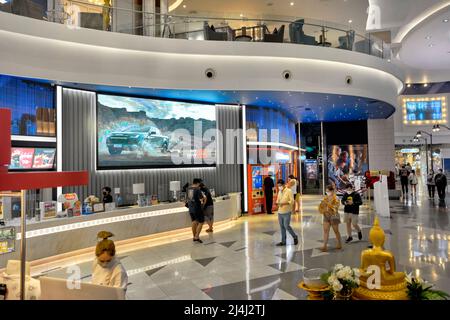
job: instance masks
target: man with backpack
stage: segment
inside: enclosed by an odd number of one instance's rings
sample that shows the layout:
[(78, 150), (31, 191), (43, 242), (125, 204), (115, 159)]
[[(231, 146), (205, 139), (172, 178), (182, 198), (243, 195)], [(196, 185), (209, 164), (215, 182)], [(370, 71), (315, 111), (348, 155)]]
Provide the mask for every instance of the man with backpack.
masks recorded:
[(445, 200), (446, 191), (447, 183), (447, 179), (442, 169), (439, 169), (438, 174), (436, 174), (435, 179), (435, 183), (437, 190), (438, 195), (440, 200)]
[(194, 178), (192, 186), (188, 190), (188, 200), (185, 207), (188, 207), (190, 216), (192, 221), (192, 226), (193, 240), (194, 242), (203, 243), (199, 236), (201, 232), (203, 225), (205, 221), (205, 218), (203, 210), (203, 206), (206, 201), (206, 199), (202, 192), (200, 188), (200, 184), (202, 183), (202, 180), (198, 178)]

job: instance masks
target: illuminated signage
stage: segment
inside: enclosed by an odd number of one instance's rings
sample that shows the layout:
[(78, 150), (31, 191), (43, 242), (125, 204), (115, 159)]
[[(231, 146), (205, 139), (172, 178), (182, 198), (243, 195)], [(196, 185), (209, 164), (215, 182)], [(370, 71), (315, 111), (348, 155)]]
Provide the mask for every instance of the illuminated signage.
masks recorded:
[(445, 95), (440, 97), (412, 98), (403, 98), (403, 123), (411, 125), (442, 124), (447, 123), (447, 108), (446, 99)]
[(421, 151), (417, 148), (403, 148), (405, 149), (401, 149), (400, 152), (403, 153), (418, 153)]

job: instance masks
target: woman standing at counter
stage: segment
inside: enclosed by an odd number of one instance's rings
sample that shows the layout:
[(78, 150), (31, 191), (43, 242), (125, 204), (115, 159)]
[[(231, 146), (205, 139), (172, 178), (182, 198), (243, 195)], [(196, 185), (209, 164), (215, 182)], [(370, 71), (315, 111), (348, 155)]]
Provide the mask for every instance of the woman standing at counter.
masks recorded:
[(120, 287), (126, 290), (128, 282), (128, 277), (124, 268), (120, 262), (115, 256), (115, 245), (113, 241), (108, 239), (114, 235), (110, 232), (102, 231), (98, 233), (97, 238), (103, 239), (97, 243), (95, 252), (96, 258), (94, 261), (92, 276), (92, 283), (94, 284), (115, 287)]

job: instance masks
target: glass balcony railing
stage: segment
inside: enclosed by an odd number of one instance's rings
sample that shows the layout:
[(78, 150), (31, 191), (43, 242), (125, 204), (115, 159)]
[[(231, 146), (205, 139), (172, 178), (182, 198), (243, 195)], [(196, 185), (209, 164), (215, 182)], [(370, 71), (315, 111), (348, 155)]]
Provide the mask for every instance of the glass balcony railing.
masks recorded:
[(274, 19), (250, 18), (218, 18), (210, 14), (203, 16), (182, 16), (167, 14), (161, 14), (103, 5), (110, 0), (92, 0), (88, 2), (81, 0), (54, 0), (50, 6), (38, 0), (1, 0), (0, 5), (0, 10), (11, 13), (56, 23), (65, 24), (75, 28), (86, 28), (144, 36), (196, 40), (223, 41), (258, 42), (287, 43), (335, 48), (359, 52), (375, 56), (384, 59), (390, 59), (391, 54), (390, 45), (373, 36), (361, 35), (351, 29), (330, 23), (305, 19), (283, 17)]

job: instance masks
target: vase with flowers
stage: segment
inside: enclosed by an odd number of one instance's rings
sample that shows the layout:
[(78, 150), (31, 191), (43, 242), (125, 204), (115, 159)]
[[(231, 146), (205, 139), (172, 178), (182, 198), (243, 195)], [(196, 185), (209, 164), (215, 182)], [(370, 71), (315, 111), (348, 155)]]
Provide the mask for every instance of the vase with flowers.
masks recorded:
[(335, 300), (350, 300), (354, 290), (356, 288), (359, 286), (359, 270), (351, 267), (340, 264), (336, 264), (331, 271), (322, 275), (322, 280), (326, 282), (330, 285), (330, 292), (333, 296)]

